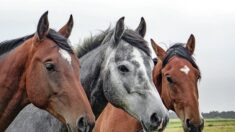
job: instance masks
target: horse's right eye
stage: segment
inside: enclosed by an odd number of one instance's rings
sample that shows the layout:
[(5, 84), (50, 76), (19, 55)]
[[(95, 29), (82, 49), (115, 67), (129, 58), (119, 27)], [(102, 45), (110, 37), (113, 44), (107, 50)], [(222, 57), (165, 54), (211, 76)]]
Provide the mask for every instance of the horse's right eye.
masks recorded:
[(154, 64), (155, 65), (156, 65), (158, 61), (157, 58), (153, 58), (152, 60)]
[(49, 71), (55, 71), (55, 65), (53, 63), (49, 62), (48, 61), (45, 65), (45, 66), (48, 72)]
[(168, 83), (173, 84), (174, 83), (173, 79), (169, 76), (166, 76), (166, 78), (168, 82)]

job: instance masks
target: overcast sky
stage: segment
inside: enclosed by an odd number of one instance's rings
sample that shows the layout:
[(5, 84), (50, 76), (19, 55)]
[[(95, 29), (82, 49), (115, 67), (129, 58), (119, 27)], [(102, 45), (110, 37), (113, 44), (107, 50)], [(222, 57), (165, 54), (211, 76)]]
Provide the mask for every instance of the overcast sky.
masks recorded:
[(197, 62), (200, 67), (202, 74), (202, 79), (199, 85), (200, 102), (201, 112), (207, 112), (213, 110), (224, 111), (235, 110), (235, 58), (235, 7), (234, 9), (235, 2), (231, 0), (147, 0), (98, 0), (2, 0), (0, 6), (0, 40), (12, 39), (36, 32), (36, 26), (40, 16), (47, 10), (49, 11), (49, 22), (51, 28), (58, 29), (66, 23), (71, 13), (74, 16), (75, 24), (72, 34), (70, 38), (72, 43), (75, 44), (82, 40), (83, 38), (96, 33), (107, 28), (110, 24), (113, 25), (120, 17), (125, 16), (125, 24), (130, 28), (136, 28), (142, 16), (144, 17), (147, 23), (147, 31), (146, 40), (153, 38), (162, 46), (168, 45), (177, 42), (186, 42), (192, 32), (196, 38), (196, 46), (195, 57)]

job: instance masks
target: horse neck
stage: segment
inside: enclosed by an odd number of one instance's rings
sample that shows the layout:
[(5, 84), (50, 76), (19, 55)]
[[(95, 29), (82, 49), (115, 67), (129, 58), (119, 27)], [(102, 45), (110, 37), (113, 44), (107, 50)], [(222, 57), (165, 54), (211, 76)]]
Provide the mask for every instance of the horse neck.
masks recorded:
[(23, 44), (6, 54), (1, 58), (0, 63), (0, 72), (1, 76), (0, 81), (0, 122), (0, 131), (3, 131), (11, 122), (23, 107), (28, 103), (29, 103), (27, 99), (25, 87), (25, 67), (28, 57), (28, 52), (24, 52), (26, 51), (30, 51), (28, 46), (27, 44)]
[(107, 104), (108, 102), (105, 97), (103, 91), (103, 81), (100, 75), (100, 74), (102, 70), (102, 64), (104, 60), (105, 51), (107, 47), (107, 45), (102, 45), (97, 48), (91, 51), (85, 55), (80, 58), (80, 62), (81, 66), (80, 74), (81, 82), (84, 88), (88, 98), (92, 107), (93, 113), (95, 114), (96, 118), (99, 116)]

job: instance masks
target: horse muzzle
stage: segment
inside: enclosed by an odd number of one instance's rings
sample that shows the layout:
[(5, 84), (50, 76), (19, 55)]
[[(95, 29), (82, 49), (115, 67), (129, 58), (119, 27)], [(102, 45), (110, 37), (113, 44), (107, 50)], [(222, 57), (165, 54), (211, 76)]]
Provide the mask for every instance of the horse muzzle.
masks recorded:
[(164, 118), (162, 118), (158, 117), (156, 113), (154, 113), (151, 117), (150, 122), (146, 123), (145, 124), (142, 120), (141, 123), (141, 124), (145, 132), (147, 132), (156, 131), (156, 130), (161, 132), (162, 131), (163, 131), (167, 124), (169, 120), (169, 117), (168, 116)]
[(76, 125), (74, 126), (70, 124), (66, 124), (67, 129), (66, 132), (92, 132), (93, 129), (95, 125), (95, 122), (92, 122), (88, 120), (87, 116), (82, 116), (78, 118), (77, 121)]
[(201, 121), (200, 125), (196, 125), (191, 122), (190, 119), (186, 119), (186, 121), (184, 125), (184, 131), (187, 132), (202, 132), (202, 131), (204, 127), (204, 119), (201, 119)]

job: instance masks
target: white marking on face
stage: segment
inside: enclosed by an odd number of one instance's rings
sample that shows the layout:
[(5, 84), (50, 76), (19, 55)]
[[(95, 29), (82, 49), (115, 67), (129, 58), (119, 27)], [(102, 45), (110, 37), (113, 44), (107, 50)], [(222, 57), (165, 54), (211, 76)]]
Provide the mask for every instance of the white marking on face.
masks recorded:
[(146, 68), (144, 65), (144, 62), (143, 57), (142, 57), (140, 52), (135, 48), (133, 48), (133, 56), (135, 57), (133, 57), (135, 61), (139, 62), (140, 66), (139, 70), (140, 69), (142, 69), (144, 73), (144, 77), (147, 78), (148, 78)]
[[(148, 82), (148, 87), (149, 87), (151, 92), (149, 93), (151, 94), (156, 98), (158, 99), (156, 100), (154, 100), (156, 104), (157, 100), (161, 101), (160, 95), (158, 93), (157, 89), (156, 89), (154, 84), (153, 83), (152, 78), (149, 78), (149, 76), (147, 74), (146, 66), (144, 65), (144, 61), (142, 56), (139, 50), (136, 49), (138, 48), (133, 48), (133, 52), (134, 58), (138, 63), (139, 61), (140, 67), (139, 69), (142, 69), (144, 74), (143, 75), (145, 79), (146, 77), (146, 79), (149, 83)], [(153, 65), (152, 64), (151, 70), (153, 69)], [(149, 59), (150, 63), (152, 62), (151, 58), (150, 61)], [(162, 102), (161, 105), (163, 105)]]
[(187, 65), (183, 65), (185, 66), (181, 68), (180, 71), (186, 74), (187, 76), (190, 70), (188, 66)]
[(59, 51), (59, 52), (63, 59), (64, 58), (67, 62), (68, 60), (68, 62), (70, 65), (72, 60), (70, 54), (65, 50), (60, 48)]

